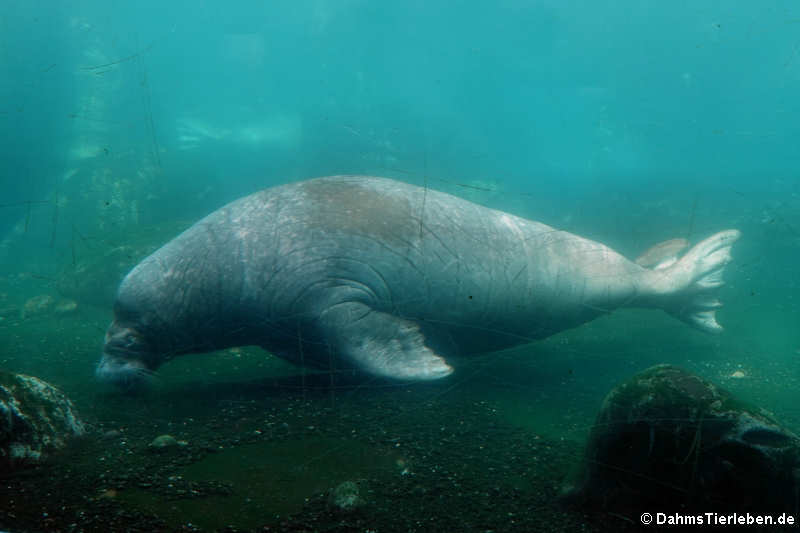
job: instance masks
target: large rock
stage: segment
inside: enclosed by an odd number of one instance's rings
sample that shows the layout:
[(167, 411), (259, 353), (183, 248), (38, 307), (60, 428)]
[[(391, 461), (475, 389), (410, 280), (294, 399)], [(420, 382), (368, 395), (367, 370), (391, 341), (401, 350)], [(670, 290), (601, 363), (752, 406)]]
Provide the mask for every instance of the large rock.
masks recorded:
[(591, 432), (581, 470), (575, 483), (566, 488), (565, 495), (568, 500), (619, 512), (695, 510), (699, 512), (722, 511), (795, 512), (797, 503), (800, 442), (795, 434), (779, 425), (769, 413), (738, 401), (729, 394), (701, 378), (669, 365), (659, 365), (644, 371), (611, 391), (606, 397)]
[(86, 433), (84, 423), (79, 419), (71, 402), (63, 393), (51, 385), (35, 377), (0, 371), (0, 473), (29, 464), (38, 464), (52, 453), (64, 447), (69, 439)]

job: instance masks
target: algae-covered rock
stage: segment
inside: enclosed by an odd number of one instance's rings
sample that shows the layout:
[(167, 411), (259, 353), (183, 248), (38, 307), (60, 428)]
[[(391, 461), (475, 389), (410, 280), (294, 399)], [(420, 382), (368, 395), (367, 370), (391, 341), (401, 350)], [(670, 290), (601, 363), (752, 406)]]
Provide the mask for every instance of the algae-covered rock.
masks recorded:
[(676, 511), (680, 509), (748, 511), (791, 511), (795, 509), (798, 484), (797, 473), (800, 466), (800, 441), (796, 435), (781, 426), (764, 410), (744, 404), (706, 380), (670, 365), (659, 365), (644, 371), (614, 389), (606, 396), (589, 438), (583, 463), (575, 483), (565, 488), (565, 496), (569, 501), (616, 510)]
[(64, 447), (70, 438), (86, 433), (84, 424), (79, 418), (71, 402), (63, 393), (53, 386), (35, 377), (0, 371), (0, 472), (6, 471), (22, 466), (41, 462), (51, 453)]

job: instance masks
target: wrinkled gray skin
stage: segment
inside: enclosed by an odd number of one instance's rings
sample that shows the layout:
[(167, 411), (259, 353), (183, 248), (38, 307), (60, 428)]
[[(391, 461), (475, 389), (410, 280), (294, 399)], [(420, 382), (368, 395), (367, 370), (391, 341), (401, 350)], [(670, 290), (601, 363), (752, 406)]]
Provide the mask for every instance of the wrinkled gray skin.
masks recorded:
[(676, 263), (659, 270), (644, 269), (601, 244), (439, 192), (388, 179), (362, 176), (333, 176), (275, 187), (241, 198), (207, 216), (141, 262), (121, 282), (97, 377), (126, 387), (135, 385), (166, 361), (177, 355), (241, 345), (259, 345), (272, 353), (299, 364), (357, 368), (380, 376), (417, 380), (441, 378), (453, 371), (442, 356), (495, 350), (541, 338), (585, 322), (621, 306), (660, 307), (704, 330), (721, 330), (713, 317), (718, 301), (707, 294), (722, 284), (721, 270), (730, 260), (729, 249), (740, 233), (734, 230), (718, 233), (695, 246)]

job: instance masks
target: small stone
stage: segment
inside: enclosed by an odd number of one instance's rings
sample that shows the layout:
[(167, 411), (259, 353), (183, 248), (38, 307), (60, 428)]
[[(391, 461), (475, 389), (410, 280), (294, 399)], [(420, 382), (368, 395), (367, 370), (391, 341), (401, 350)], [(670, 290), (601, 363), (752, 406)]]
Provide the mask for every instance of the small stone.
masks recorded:
[(72, 313), (77, 310), (78, 304), (73, 300), (62, 300), (55, 306), (54, 310), (55, 314), (63, 315)]
[(52, 296), (43, 294), (31, 298), (25, 302), (19, 316), (24, 319), (44, 314), (52, 307), (54, 300)]
[(107, 489), (100, 492), (98, 499), (114, 499), (118, 496), (118, 491), (116, 489), (110, 488), (112, 489)]
[(172, 436), (168, 434), (164, 434), (157, 437), (147, 446), (150, 448), (156, 450), (162, 450), (180, 445), (180, 442)]
[(345, 481), (333, 489), (329, 496), (329, 504), (336, 509), (347, 512), (351, 511), (361, 506), (364, 502), (360, 495), (358, 486), (355, 482), (349, 481)]
[(120, 431), (116, 429), (112, 429), (107, 431), (102, 434), (102, 438), (105, 440), (110, 440), (118, 438), (122, 435)]

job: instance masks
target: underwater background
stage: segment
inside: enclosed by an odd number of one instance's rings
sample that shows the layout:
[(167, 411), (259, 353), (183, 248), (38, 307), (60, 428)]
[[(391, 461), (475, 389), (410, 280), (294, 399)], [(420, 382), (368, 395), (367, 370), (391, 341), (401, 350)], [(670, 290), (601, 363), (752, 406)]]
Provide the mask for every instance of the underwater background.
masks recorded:
[[(0, 2), (0, 369), (37, 376), (63, 389), (93, 428), (92, 437), (61, 461), (0, 483), (0, 527), (13, 531), (205, 530), (416, 531), (604, 530), (634, 527), (620, 517), (585, 515), (555, 502), (562, 485), (581, 460), (583, 447), (604, 396), (617, 384), (653, 364), (676, 364), (771, 412), (790, 430), (800, 432), (800, 350), (798, 261), (800, 254), (800, 6), (795, 2), (366, 1), (28, 2)], [(386, 176), (446, 192), (605, 243), (631, 259), (663, 240), (680, 237), (695, 242), (723, 228), (742, 231), (720, 292), (722, 335), (705, 335), (658, 311), (622, 310), (536, 343), (457, 361), (455, 374), (441, 382), (418, 384), (379, 382), (297, 368), (251, 346), (179, 358), (160, 369), (157, 386), (143, 396), (125, 395), (95, 382), (94, 375), (119, 280), (140, 260), (212, 210), (259, 189), (308, 178), (342, 173)], [(330, 494), (344, 482), (357, 483), (363, 503), (354, 514), (331, 511)], [(189, 444), (178, 452), (152, 453), (147, 444), (164, 433)]]

